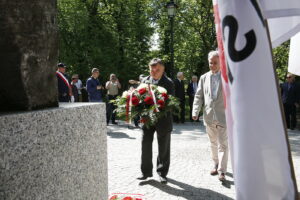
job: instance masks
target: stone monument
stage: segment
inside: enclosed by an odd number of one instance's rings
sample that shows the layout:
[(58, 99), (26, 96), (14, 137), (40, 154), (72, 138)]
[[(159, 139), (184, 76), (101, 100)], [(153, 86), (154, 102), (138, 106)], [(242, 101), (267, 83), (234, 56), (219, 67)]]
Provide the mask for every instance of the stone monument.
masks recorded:
[(107, 157), (105, 103), (70, 103), (58, 104), (57, 80), (55, 74), (58, 51), (56, 12), (56, 0), (0, 0), (0, 100), (0, 200), (18, 199), (39, 200), (56, 200), (61, 199), (65, 200), (88, 199), (107, 200), (108, 196)]
[(0, 111), (25, 110), (30, 110), (48, 107), (58, 106), (57, 99), (57, 81), (55, 75), (54, 77), (58, 55), (58, 40), (56, 16), (56, 0), (0, 0), (0, 57), (1, 63), (0, 82)]

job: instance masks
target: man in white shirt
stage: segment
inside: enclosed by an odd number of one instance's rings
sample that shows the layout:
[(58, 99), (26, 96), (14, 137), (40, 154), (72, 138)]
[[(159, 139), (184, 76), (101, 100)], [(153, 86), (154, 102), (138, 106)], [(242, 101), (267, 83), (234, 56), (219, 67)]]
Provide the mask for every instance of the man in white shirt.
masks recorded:
[(110, 119), (112, 120), (112, 124), (117, 124), (116, 120), (115, 122), (116, 117), (116, 113), (114, 111), (116, 108), (114, 104), (109, 102), (112, 100), (114, 100), (116, 99), (119, 92), (119, 89), (121, 89), (121, 85), (115, 74), (111, 74), (110, 76), (110, 80), (106, 82), (106, 87), (108, 96), (107, 113), (107, 126), (109, 123)]
[(74, 76), (77, 80), (78, 81), (74, 84), (77, 88), (78, 92), (79, 102), (82, 102), (82, 92), (81, 91), (83, 87), (82, 82), (79, 78), (79, 76), (80, 75), (76, 74)]

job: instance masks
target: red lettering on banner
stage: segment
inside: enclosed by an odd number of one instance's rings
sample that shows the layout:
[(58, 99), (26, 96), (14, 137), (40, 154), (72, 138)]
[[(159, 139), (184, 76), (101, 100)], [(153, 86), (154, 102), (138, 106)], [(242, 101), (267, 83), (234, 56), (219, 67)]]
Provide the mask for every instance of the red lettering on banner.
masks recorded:
[(217, 40), (218, 44), (219, 54), (221, 69), (221, 73), (224, 80), (228, 85), (228, 81), (227, 70), (226, 63), (224, 51), (224, 47), (222, 39), (222, 36), (221, 21), (219, 13), (218, 5), (214, 5), (215, 25), (216, 23), (217, 33)]

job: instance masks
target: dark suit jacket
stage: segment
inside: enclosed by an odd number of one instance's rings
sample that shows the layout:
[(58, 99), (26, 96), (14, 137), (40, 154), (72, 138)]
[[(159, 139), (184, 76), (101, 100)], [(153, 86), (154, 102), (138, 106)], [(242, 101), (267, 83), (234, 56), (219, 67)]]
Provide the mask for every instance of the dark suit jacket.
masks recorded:
[[(193, 82), (189, 83), (187, 90), (187, 93), (189, 97), (194, 97), (196, 91), (194, 90), (193, 86)], [(196, 85), (198, 85), (198, 82), (196, 82)]]
[(282, 100), (284, 104), (288, 104), (293, 105), (298, 102), (299, 102), (299, 88), (297, 84), (295, 82), (291, 84), (290, 88), (289, 89), (289, 84), (286, 82), (280, 85), (281, 87)]
[[(58, 82), (58, 89), (59, 95), (64, 96), (69, 96), (69, 88), (65, 82), (64, 81), (64, 80), (59, 77), (60, 76), (56, 74)], [(63, 74), (67, 80), (69, 80), (67, 75), (65, 74)]]
[(175, 90), (175, 96), (181, 100), (182, 101), (186, 100), (185, 99), (184, 81), (183, 83), (183, 81), (180, 81), (177, 79), (174, 80)]
[[(173, 128), (172, 114), (170, 113), (168, 113), (166, 117), (164, 117), (160, 118), (155, 127), (157, 131), (164, 132), (171, 132)], [(164, 74), (161, 79), (159, 81), (157, 85), (163, 87), (167, 90), (168, 94), (174, 96), (175, 92), (174, 88), (174, 84), (172, 80), (166, 76)], [(143, 83), (148, 83), (153, 84), (153, 80), (151, 76), (149, 76), (140, 81)], [(145, 129), (145, 127), (142, 128)]]

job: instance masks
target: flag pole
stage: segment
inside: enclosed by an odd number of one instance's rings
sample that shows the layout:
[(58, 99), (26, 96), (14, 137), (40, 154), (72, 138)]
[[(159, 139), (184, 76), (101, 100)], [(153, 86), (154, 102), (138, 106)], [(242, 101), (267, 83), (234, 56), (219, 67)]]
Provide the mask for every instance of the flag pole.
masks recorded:
[(290, 144), (287, 131), (287, 126), (285, 117), (284, 112), (282, 100), (279, 94), (280, 94), (279, 83), (278, 85), (279, 81), (278, 76), (277, 77), (276, 71), (273, 53), (272, 49), (272, 45), (269, 28), (268, 23), (268, 22), (265, 18), (263, 22), (264, 23), (266, 28), (268, 40), (269, 42), (269, 48), (270, 48), (273, 65), (274, 77), (275, 83), (277, 90), (278, 102), (279, 100), (281, 114), (282, 118), (281, 117), (284, 127), (284, 132), (287, 146), (288, 150), (288, 159), (289, 161), (291, 174), (294, 185), (295, 195), (295, 200), (299, 200), (298, 198), (300, 197), (298, 193), (297, 184), (294, 167), (292, 158)]

